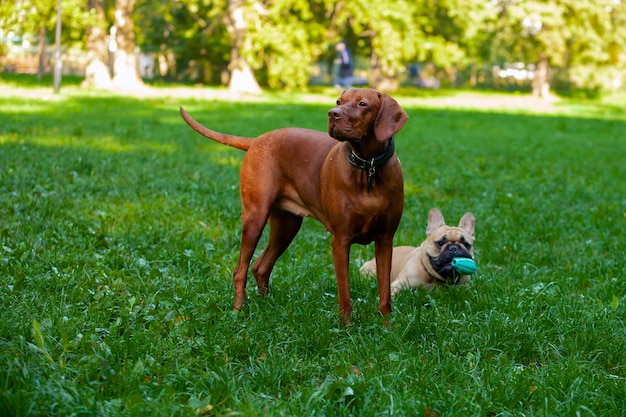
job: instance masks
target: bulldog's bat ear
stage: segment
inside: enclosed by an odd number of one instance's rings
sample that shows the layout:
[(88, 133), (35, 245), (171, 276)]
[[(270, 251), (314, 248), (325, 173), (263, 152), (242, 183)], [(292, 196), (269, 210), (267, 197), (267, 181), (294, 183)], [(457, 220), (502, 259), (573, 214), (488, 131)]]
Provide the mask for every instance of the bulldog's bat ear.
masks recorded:
[(440, 210), (436, 208), (430, 210), (428, 217), (428, 224), (426, 230), (426, 234), (427, 236), (440, 227), (445, 225), (445, 221), (443, 216)]
[(397, 101), (387, 94), (379, 93), (379, 96), (381, 100), (380, 108), (375, 122), (374, 129), (375, 136), (378, 141), (384, 141), (390, 138), (404, 127), (408, 120), (408, 116), (404, 110), (400, 106)]
[(473, 239), (475, 236), (475, 218), (473, 214), (469, 212), (463, 215), (459, 223), (459, 227), (466, 231)]

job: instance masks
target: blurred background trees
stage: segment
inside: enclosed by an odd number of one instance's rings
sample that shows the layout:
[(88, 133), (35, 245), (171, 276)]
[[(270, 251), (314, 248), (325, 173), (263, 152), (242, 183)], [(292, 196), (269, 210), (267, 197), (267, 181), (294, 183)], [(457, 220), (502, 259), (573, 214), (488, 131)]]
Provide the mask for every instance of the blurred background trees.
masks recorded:
[(493, 2), (497, 10), (497, 19), (491, 22), (489, 27), (491, 50), (486, 57), (495, 61), (508, 62), (516, 61), (535, 63), (536, 68), (532, 86), (533, 93), (544, 97), (549, 91), (551, 66), (561, 69), (555, 80), (568, 85), (592, 89), (601, 88), (603, 83), (610, 84), (614, 82), (619, 66), (623, 70), (626, 52), (624, 48), (626, 37), (625, 5), (619, 0), (567, 0), (533, 1), (500, 0)]
[[(62, 0), (64, 68), (85, 75), (85, 86), (131, 88), (142, 85), (142, 79), (229, 85), (232, 90), (258, 91), (259, 87), (301, 89), (313, 83), (332, 84), (335, 43), (345, 38), (355, 58), (357, 69), (374, 87), (391, 90), (402, 84), (433, 88), (441, 86), (466, 87), (527, 88), (537, 95), (548, 97), (551, 89), (600, 91), (621, 88), (626, 62), (626, 4), (620, 0), (233, 0)], [(41, 75), (51, 68), (49, 49), (52, 45), (56, 13), (55, 3), (47, 0), (0, 0), (0, 67), (6, 71), (35, 71)]]

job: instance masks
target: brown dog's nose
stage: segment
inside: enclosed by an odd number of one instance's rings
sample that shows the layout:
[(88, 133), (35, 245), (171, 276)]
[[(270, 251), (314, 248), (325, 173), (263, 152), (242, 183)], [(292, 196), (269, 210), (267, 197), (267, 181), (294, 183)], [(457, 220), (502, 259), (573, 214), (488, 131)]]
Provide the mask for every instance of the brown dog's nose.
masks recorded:
[(334, 108), (330, 110), (329, 109), (328, 116), (329, 118), (333, 118), (338, 119), (341, 117), (342, 113), (342, 111), (338, 108)]

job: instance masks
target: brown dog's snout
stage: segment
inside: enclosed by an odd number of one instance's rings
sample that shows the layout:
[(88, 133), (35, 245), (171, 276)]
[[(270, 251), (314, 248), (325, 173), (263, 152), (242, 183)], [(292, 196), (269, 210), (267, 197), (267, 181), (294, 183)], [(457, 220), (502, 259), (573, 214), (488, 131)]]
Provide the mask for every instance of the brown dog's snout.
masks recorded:
[(337, 119), (341, 118), (342, 114), (342, 113), (341, 109), (337, 108), (332, 108), (334, 109), (329, 110), (328, 115), (329, 119), (332, 118)]

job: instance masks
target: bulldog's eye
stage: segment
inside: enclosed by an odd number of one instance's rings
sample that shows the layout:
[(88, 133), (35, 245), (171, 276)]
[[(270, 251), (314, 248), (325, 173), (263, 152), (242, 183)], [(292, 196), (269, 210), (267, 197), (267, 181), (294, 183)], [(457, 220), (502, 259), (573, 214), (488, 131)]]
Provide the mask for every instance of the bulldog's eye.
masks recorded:
[(438, 249), (441, 249), (446, 242), (446, 240), (445, 238), (435, 242), (436, 245)]

